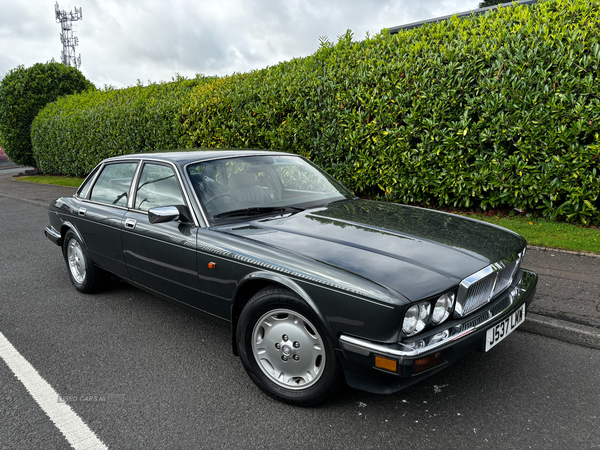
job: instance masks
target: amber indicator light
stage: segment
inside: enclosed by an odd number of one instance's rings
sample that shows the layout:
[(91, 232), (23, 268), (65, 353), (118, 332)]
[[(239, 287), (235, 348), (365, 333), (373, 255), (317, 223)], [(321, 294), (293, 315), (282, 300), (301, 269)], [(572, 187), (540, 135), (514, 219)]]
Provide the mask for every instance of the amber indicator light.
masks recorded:
[(215, 269), (216, 267), (216, 263), (213, 262), (209, 262), (208, 264), (208, 268), (211, 269)]
[(375, 367), (381, 369), (392, 372), (397, 372), (397, 362), (398, 361), (379, 356), (375, 356)]
[(436, 366), (444, 362), (444, 358), (442, 353), (438, 352), (438, 353), (416, 360), (413, 369), (413, 373), (418, 373)]

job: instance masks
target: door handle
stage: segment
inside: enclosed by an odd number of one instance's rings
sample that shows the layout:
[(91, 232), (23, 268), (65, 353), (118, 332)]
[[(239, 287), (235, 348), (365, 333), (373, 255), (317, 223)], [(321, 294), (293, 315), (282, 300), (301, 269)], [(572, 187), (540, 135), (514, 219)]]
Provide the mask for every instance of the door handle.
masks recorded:
[(134, 219), (129, 218), (125, 220), (125, 228), (134, 230), (137, 221)]

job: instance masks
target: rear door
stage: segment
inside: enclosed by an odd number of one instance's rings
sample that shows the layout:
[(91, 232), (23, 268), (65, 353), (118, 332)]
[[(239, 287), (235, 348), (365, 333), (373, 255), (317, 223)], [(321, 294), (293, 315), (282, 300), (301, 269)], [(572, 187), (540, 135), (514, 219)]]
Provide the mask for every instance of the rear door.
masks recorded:
[(96, 264), (117, 275), (124, 278), (129, 278), (121, 245), (121, 223), (127, 211), (127, 204), (132, 182), (138, 163), (134, 161), (107, 164), (102, 169), (90, 192), (85, 191), (82, 195), (84, 198), (80, 204), (74, 220), (77, 228), (82, 235), (85, 244), (90, 257)]

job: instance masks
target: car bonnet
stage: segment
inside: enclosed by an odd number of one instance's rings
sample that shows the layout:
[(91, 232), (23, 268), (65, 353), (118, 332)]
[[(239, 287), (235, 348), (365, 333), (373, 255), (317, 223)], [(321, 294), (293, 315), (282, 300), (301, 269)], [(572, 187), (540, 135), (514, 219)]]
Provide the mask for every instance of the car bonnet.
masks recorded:
[(302, 255), (320, 263), (350, 272), (396, 291), (412, 301), (431, 296), (452, 288), (464, 278), (510, 254), (521, 251), (526, 244), (523, 237), (504, 229), (454, 215), (401, 205), (361, 200), (341, 202), (295, 214), (253, 221), (251, 226), (233, 226), (226, 231), (286, 251)]

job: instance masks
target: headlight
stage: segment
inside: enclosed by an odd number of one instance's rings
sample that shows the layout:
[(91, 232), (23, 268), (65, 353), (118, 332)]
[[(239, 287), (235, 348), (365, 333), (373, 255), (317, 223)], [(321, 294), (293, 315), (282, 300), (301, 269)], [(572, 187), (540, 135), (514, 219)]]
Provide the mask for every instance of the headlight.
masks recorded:
[(429, 318), (431, 306), (428, 302), (421, 303), (410, 306), (406, 312), (404, 317), (402, 329), (405, 335), (410, 336), (420, 332), (426, 325)]
[(451, 312), (454, 305), (454, 293), (446, 293), (439, 297), (435, 304), (434, 309), (432, 315), (432, 323), (439, 324), (447, 320)]

